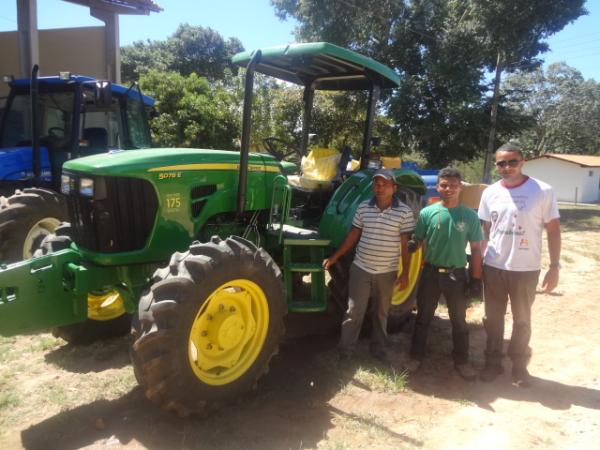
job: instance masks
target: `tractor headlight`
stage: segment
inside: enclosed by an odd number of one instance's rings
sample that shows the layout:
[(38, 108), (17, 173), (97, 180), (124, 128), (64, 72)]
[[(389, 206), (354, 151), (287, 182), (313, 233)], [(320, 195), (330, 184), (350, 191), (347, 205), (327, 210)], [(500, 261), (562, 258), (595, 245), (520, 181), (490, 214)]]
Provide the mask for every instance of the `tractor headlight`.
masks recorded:
[(71, 190), (71, 180), (69, 176), (64, 174), (62, 175), (61, 176), (61, 192), (66, 195), (69, 195)]
[(81, 178), (80, 180), (79, 193), (84, 196), (91, 197), (93, 197), (94, 191), (94, 180), (89, 178)]

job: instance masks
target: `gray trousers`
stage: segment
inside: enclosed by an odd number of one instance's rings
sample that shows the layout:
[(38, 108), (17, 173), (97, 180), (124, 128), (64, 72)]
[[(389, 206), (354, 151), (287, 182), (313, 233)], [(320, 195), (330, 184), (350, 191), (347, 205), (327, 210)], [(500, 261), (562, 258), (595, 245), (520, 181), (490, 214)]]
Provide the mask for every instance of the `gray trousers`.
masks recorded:
[(525, 368), (529, 361), (531, 354), (529, 343), (531, 335), (531, 311), (535, 296), (540, 271), (528, 271), (524, 272), (501, 270), (484, 264), (483, 272), (485, 317), (483, 321), (487, 336), (486, 351), (486, 364), (500, 366), (503, 354), (504, 322), (508, 300), (510, 299), (513, 322), (512, 334), (507, 353), (513, 363), (513, 367)]
[(351, 351), (358, 339), (370, 297), (373, 303), (371, 349), (374, 350), (383, 348), (387, 341), (387, 320), (395, 281), (398, 273), (392, 272), (377, 274), (372, 274), (363, 270), (353, 263), (350, 269), (348, 307), (341, 328), (340, 349)]

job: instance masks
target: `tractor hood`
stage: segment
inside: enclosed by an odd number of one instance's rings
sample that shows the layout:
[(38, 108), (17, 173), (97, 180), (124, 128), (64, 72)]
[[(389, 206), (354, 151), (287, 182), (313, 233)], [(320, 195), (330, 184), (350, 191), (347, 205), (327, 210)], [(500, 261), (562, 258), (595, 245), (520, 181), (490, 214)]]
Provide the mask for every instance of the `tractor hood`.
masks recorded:
[[(240, 152), (206, 149), (172, 148), (156, 148), (152, 149), (129, 151), (113, 151), (69, 161), (64, 164), (63, 170), (103, 176), (137, 176), (142, 177), (146, 174), (156, 172), (169, 172), (199, 170), (238, 170), (240, 157)], [(265, 167), (269, 171), (281, 171), (280, 163), (271, 155), (251, 153), (249, 159), (249, 171), (263, 171)]]

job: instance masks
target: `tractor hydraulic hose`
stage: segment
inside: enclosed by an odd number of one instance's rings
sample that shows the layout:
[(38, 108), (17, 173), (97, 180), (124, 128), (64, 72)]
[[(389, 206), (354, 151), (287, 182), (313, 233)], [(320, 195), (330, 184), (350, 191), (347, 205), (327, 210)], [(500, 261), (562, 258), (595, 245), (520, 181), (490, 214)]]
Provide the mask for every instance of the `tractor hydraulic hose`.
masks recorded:
[(39, 95), (39, 84), (38, 79), (39, 67), (36, 63), (32, 69), (30, 87), (31, 109), (31, 121), (32, 165), (33, 173), (36, 180), (40, 182), (41, 176), (40, 144), (38, 125), (39, 123), (38, 99)]
[(262, 54), (261, 50), (257, 50), (248, 64), (246, 69), (244, 102), (242, 128), (241, 146), (239, 172), (237, 200), (237, 211), (238, 217), (244, 213), (245, 207), (247, 176), (249, 152), (249, 143), (251, 128), (251, 114), (253, 94), (253, 83), (255, 67), (260, 61)]

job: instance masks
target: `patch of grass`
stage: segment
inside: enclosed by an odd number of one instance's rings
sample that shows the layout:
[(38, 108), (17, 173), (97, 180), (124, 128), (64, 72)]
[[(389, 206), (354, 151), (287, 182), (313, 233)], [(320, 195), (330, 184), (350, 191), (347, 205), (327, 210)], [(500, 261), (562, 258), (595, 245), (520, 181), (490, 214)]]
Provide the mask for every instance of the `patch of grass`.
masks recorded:
[(39, 338), (32, 342), (28, 350), (28, 351), (32, 352), (45, 351), (55, 348), (64, 344), (62, 340), (51, 335), (45, 334), (41, 334), (43, 335), (39, 335)]
[(98, 399), (107, 398), (115, 398), (125, 394), (135, 387), (137, 383), (133, 372), (133, 368), (129, 367), (129, 371), (125, 368), (120, 370), (116, 373), (101, 380), (97, 385), (99, 387), (98, 392)]
[(561, 219), (560, 217), (562, 228), (566, 231), (598, 231), (600, 228), (600, 206), (590, 205), (583, 206), (569, 205), (559, 205)]
[(11, 387), (11, 385), (5, 382), (0, 382), (0, 411), (11, 409), (19, 405), (20, 403), (20, 399), (18, 395)]
[(15, 350), (14, 345), (15, 347), (16, 338), (12, 337), (7, 338), (0, 338), (0, 362), (5, 363), (9, 362), (20, 357), (20, 353)]
[(324, 443), (325, 446), (318, 445), (318, 447), (317, 448), (325, 450), (346, 450), (350, 448), (346, 443), (337, 441), (328, 441)]
[(388, 393), (397, 393), (402, 391), (406, 388), (408, 377), (407, 371), (398, 371), (392, 368), (381, 368), (367, 369), (360, 367), (355, 374), (355, 379), (359, 382), (367, 386), (373, 390)]

